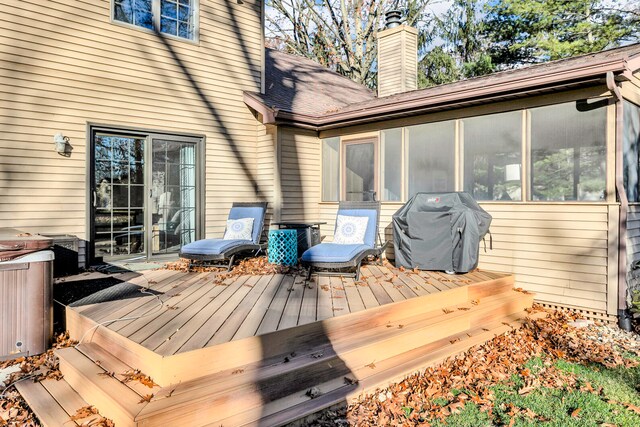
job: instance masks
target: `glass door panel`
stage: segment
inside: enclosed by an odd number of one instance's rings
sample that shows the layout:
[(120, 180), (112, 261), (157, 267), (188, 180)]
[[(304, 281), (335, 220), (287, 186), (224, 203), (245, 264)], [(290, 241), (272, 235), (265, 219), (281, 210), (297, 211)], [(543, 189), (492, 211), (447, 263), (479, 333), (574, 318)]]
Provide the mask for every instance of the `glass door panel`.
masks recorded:
[(373, 142), (360, 143), (345, 143), (345, 162), (344, 166), (345, 176), (345, 200), (350, 201), (371, 201), (376, 200), (375, 163), (375, 146)]
[(94, 188), (93, 199), (94, 259), (120, 258), (133, 255), (143, 256), (146, 252), (144, 235), (145, 231), (144, 220), (145, 216), (144, 197), (145, 174), (144, 169), (144, 152), (146, 140), (140, 137), (103, 134), (97, 133), (94, 138)]
[(181, 246), (195, 240), (196, 236), (196, 143), (182, 141), (159, 139), (152, 139), (151, 199), (151, 246), (153, 254), (174, 253), (178, 252)]

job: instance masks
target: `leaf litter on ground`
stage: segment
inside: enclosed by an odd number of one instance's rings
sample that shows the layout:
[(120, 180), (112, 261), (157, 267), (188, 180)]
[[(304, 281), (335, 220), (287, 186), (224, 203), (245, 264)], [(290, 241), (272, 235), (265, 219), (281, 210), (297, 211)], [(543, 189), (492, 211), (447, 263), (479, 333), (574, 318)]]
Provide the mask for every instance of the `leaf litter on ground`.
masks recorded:
[[(319, 415), (313, 422), (314, 427), (335, 425), (335, 419), (345, 420), (352, 426), (429, 426), (433, 422), (446, 424), (447, 418), (461, 411), (467, 402), (472, 402), (483, 412), (492, 415), (496, 399), (494, 391), (496, 385), (513, 383), (515, 375), (522, 382), (515, 385), (518, 395), (526, 396), (541, 388), (574, 390), (601, 395), (603, 390), (579, 379), (575, 374), (558, 369), (554, 363), (560, 360), (587, 366), (597, 364), (607, 368), (632, 368), (638, 366), (640, 353), (640, 337), (608, 333), (609, 339), (594, 339), (594, 335), (602, 335), (612, 328), (596, 324), (589, 328), (577, 328), (569, 325), (578, 315), (569, 311), (553, 311), (535, 305), (529, 314), (544, 314), (526, 318), (522, 327), (502, 334), (483, 344), (472, 347), (462, 355), (450, 358), (440, 364), (408, 376), (404, 380), (356, 399), (344, 409), (328, 411)], [(506, 422), (512, 425), (519, 416), (536, 422), (544, 422), (549, 420), (529, 408), (509, 404), (503, 410), (512, 418)], [(532, 372), (526, 363), (535, 358), (545, 361)], [(639, 408), (630, 402), (622, 402), (620, 406), (635, 414)], [(584, 410), (574, 407), (569, 415), (575, 419), (581, 419)]]

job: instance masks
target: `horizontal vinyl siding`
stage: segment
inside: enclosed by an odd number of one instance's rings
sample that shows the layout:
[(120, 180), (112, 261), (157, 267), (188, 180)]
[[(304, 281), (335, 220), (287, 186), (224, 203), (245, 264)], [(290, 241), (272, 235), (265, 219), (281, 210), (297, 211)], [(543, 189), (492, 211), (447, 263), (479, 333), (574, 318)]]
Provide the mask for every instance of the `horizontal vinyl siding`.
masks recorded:
[(280, 195), (282, 202), (281, 221), (317, 221), (318, 215), (318, 200), (320, 200), (321, 182), (321, 145), (320, 141), (313, 132), (306, 132), (289, 128), (281, 127), (278, 130), (279, 145), (280, 183)]
[[(259, 170), (258, 163), (269, 149), (265, 147), (256, 154), (257, 122), (242, 100), (242, 91), (259, 91), (262, 56), (260, 2), (247, 0), (242, 5), (221, 0), (200, 0), (200, 43), (158, 38), (155, 34), (110, 23), (110, 0), (0, 0), (0, 117), (0, 224), (32, 232), (69, 233), (86, 240), (87, 142), (87, 123), (201, 135), (206, 137), (204, 183), (206, 236), (214, 236), (222, 231), (231, 202), (256, 200), (256, 191), (267, 194), (274, 192), (268, 170)], [(68, 136), (73, 150), (69, 159), (54, 152), (53, 135), (58, 132)]]
[(640, 260), (640, 205), (630, 205), (628, 209), (627, 222), (627, 258), (629, 265), (634, 262)]
[(268, 229), (273, 217), (276, 199), (275, 198), (275, 166), (276, 160), (277, 128), (272, 125), (265, 126), (259, 123), (256, 158), (257, 168), (257, 176), (261, 184), (259, 199), (267, 201), (268, 205), (265, 229)]
[[(493, 239), (493, 250), (489, 250), (489, 241), (487, 236), (487, 253), (481, 243), (479, 268), (489, 270), (515, 274), (517, 286), (535, 292), (537, 301), (603, 312), (607, 309), (608, 259), (608, 242), (615, 237), (608, 234), (608, 207), (604, 205), (566, 204), (532, 204), (481, 204), (493, 217), (491, 228)], [(320, 220), (328, 222), (321, 232), (331, 241), (338, 203), (320, 203)], [(388, 240), (392, 240), (391, 217), (403, 204), (382, 204), (380, 232)], [(391, 250), (387, 256), (394, 257)]]
[(604, 205), (566, 204), (533, 204), (519, 205), (483, 204), (483, 208), (493, 216), (492, 229), (494, 251), (481, 252), (480, 267), (497, 271), (515, 273), (516, 281), (519, 286), (536, 293), (537, 300), (549, 303), (579, 307), (590, 310), (605, 312), (607, 307), (608, 261), (609, 230), (608, 207)]

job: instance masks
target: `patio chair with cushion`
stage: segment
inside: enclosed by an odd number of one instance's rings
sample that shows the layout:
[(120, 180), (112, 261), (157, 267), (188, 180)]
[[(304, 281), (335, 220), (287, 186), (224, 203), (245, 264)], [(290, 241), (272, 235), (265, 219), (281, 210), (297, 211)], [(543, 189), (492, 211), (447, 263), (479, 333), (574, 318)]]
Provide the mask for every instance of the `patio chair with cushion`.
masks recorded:
[(194, 261), (201, 261), (213, 266), (226, 267), (230, 271), (237, 255), (243, 252), (253, 251), (256, 255), (261, 250), (265, 249), (265, 244), (260, 244), (267, 207), (267, 202), (252, 202), (248, 203), (234, 202), (228, 216), (227, 224), (223, 238), (213, 239), (203, 239), (185, 245), (180, 249), (179, 257), (190, 260), (190, 268)]
[[(378, 228), (380, 212), (380, 202), (351, 202), (344, 201), (339, 204), (334, 235), (334, 241), (330, 243), (322, 243), (312, 247), (305, 251), (302, 256), (302, 265), (308, 267), (307, 281), (309, 280), (314, 270), (319, 274), (328, 275), (335, 275), (355, 277), (356, 281), (360, 279), (360, 267), (363, 260), (370, 256), (380, 257), (387, 245), (376, 245), (376, 237), (381, 244), (378, 234)], [(355, 272), (351, 273), (335, 271), (355, 267)]]

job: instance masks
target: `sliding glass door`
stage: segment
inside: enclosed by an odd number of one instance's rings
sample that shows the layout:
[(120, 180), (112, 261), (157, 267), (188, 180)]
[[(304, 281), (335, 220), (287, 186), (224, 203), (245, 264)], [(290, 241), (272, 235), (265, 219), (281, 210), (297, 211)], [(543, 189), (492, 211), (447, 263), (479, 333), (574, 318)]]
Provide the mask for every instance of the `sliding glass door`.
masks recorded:
[(196, 239), (198, 229), (197, 222), (198, 154), (200, 139), (177, 136), (96, 131), (91, 134), (93, 139), (90, 219), (91, 231), (92, 263), (122, 259), (147, 258), (153, 255), (177, 253), (181, 246)]
[(151, 200), (152, 226), (152, 254), (177, 252), (181, 246), (195, 240), (196, 208), (196, 145), (189, 142), (161, 139), (153, 139)]

